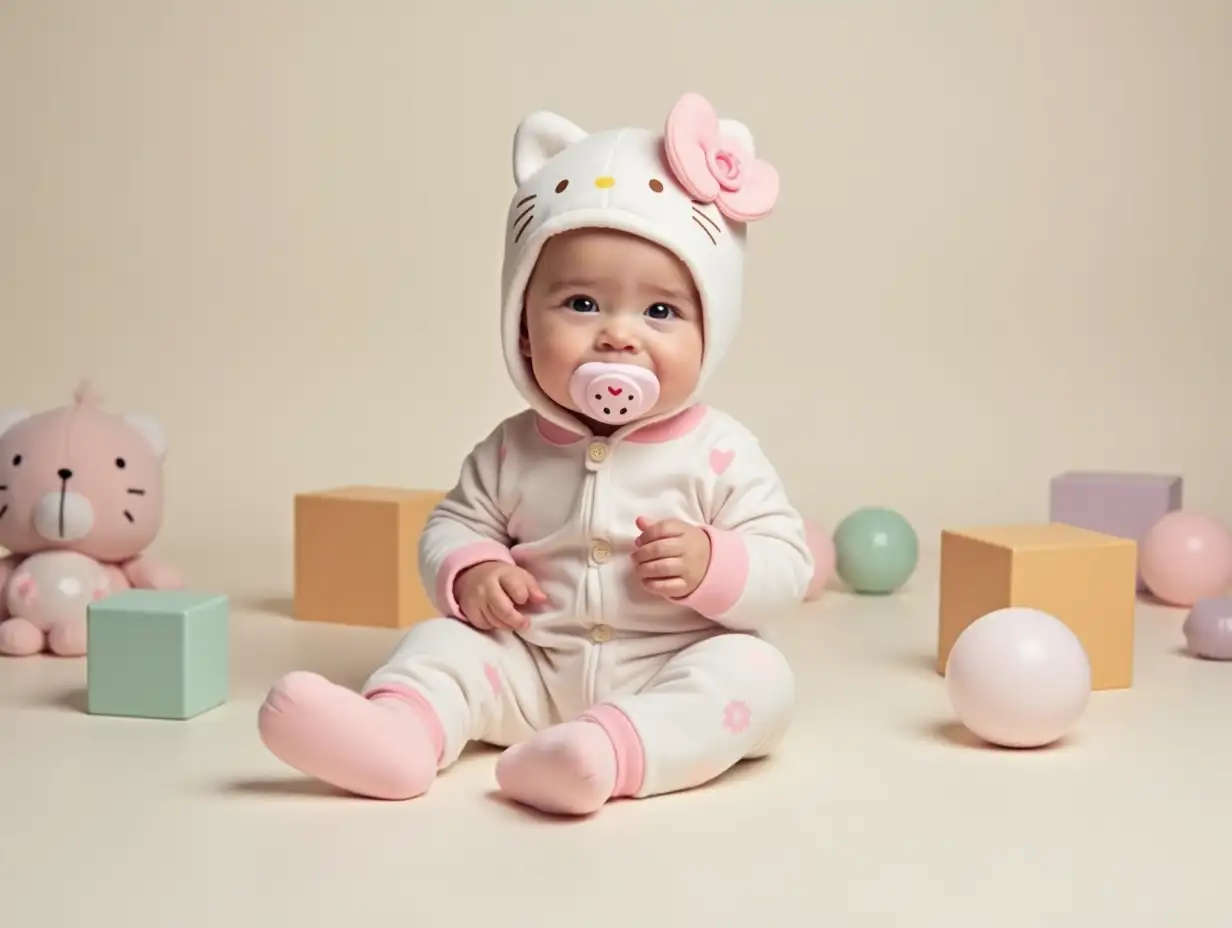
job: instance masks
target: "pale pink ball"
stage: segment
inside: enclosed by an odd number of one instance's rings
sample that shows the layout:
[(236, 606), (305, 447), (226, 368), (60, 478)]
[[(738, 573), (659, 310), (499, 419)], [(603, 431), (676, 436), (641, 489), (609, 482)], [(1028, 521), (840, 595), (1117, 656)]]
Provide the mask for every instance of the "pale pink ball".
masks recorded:
[(1066, 735), (1085, 711), (1091, 692), (1091, 672), (1088, 657), (1079, 639), (1062, 621), (1043, 611), (1021, 607), (1009, 607), (990, 612), (968, 626), (957, 639), (946, 662), (945, 684), (952, 707), (964, 726), (986, 742), (1010, 748), (1035, 748), (1051, 744)]
[(832, 537), (818, 525), (812, 522), (806, 522), (807, 542), (815, 563), (814, 575), (808, 587), (805, 599), (809, 601), (817, 599), (822, 593), (825, 586), (833, 575), (836, 562), (836, 551)]
[(1145, 585), (1160, 600), (1176, 606), (1192, 606), (1200, 600), (1223, 595), (1232, 583), (1232, 534), (1214, 519), (1192, 511), (1180, 510), (1169, 513), (1158, 520), (1139, 542), (1139, 566)]

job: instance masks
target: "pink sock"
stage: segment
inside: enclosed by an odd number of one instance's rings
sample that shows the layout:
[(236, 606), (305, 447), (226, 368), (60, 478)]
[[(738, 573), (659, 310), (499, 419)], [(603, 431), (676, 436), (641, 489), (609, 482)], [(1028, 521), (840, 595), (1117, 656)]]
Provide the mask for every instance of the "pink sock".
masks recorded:
[(598, 707), (578, 720), (556, 725), (505, 751), (497, 762), (496, 775), (501, 790), (512, 799), (541, 811), (554, 814), (585, 815), (595, 812), (614, 797), (633, 795), (640, 786), (642, 771), (641, 747), (634, 730), (623, 714), (612, 707)]
[(262, 741), (276, 757), (301, 772), (352, 793), (378, 799), (410, 799), (425, 793), (435, 778), (443, 739), (439, 721), (428, 703), (412, 691), (372, 694), (370, 699), (309, 672), (294, 672), (283, 678), (268, 694), (257, 718)]

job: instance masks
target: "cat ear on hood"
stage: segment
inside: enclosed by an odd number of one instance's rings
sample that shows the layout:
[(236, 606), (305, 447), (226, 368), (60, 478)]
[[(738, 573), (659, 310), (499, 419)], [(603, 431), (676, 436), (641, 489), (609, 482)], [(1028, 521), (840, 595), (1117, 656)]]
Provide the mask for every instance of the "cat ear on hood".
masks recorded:
[(0, 438), (15, 425), (31, 417), (31, 414), (27, 410), (16, 408), (11, 408), (7, 409), (0, 409)]
[(138, 413), (123, 413), (120, 418), (143, 437), (158, 460), (162, 461), (166, 456), (168, 449), (166, 435), (161, 425), (150, 416)]
[(564, 117), (548, 111), (537, 111), (526, 116), (519, 124), (515, 133), (513, 145), (513, 171), (515, 181), (519, 187), (527, 181), (555, 156), (588, 136), (587, 131)]

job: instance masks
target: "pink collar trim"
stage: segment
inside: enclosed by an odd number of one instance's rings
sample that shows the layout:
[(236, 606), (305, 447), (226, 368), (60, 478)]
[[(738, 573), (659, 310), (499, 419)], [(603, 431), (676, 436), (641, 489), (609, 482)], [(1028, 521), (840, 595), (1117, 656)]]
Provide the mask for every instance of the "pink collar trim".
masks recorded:
[[(661, 443), (681, 437), (695, 429), (706, 416), (708, 409), (702, 403), (687, 408), (674, 416), (656, 423), (635, 430), (627, 435), (625, 440), (637, 443)], [(537, 430), (545, 440), (556, 445), (567, 445), (583, 440), (585, 436), (565, 428), (545, 418), (541, 415), (536, 415)]]

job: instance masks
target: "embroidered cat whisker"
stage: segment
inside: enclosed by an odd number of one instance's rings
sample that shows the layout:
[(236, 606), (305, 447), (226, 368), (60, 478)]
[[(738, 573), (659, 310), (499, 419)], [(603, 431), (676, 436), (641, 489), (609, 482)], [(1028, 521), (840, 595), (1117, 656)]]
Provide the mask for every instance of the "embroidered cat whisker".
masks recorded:
[(129, 488), (127, 491), (128, 494), (140, 496), (144, 496), (146, 491), (144, 489), (136, 488)]
[(530, 225), (534, 218), (533, 214), (531, 210), (527, 210), (523, 215), (530, 213), (529, 218), (527, 218), (525, 223), (519, 228), (518, 228), (514, 238), (515, 243), (520, 240), (526, 229)]
[(696, 215), (692, 217), (694, 222), (697, 224), (710, 239), (713, 244), (717, 245), (717, 241), (709, 229), (701, 221)]
[(716, 232), (721, 232), (721, 227), (708, 215), (700, 209), (695, 206), (692, 211), (699, 217), (703, 219), (713, 227)]
[(123, 513), (124, 516), (128, 522), (132, 523), (136, 520), (129, 510), (124, 510)]

